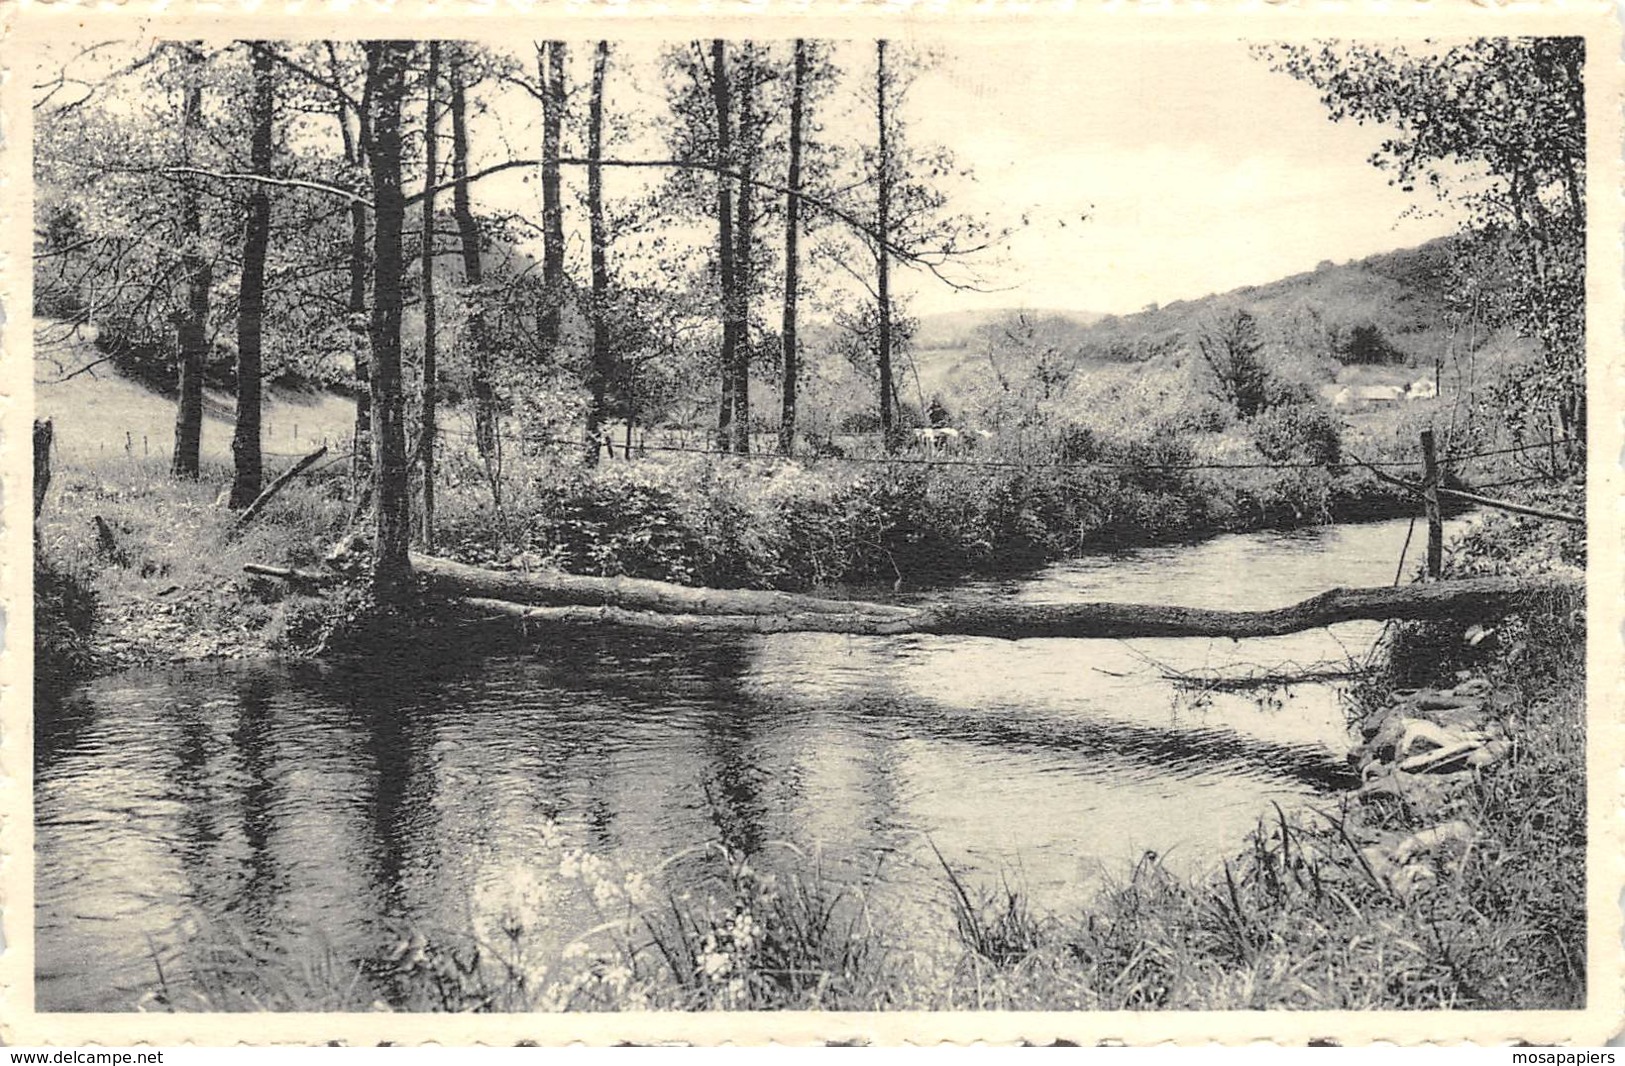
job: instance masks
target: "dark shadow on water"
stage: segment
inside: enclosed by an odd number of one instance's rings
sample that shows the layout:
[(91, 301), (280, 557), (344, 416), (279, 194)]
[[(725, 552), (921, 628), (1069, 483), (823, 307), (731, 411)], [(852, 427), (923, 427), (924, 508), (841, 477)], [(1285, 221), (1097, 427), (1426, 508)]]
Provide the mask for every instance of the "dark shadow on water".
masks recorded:
[(43, 693), (36, 687), (34, 707), (34, 744), (33, 769), (36, 777), (46, 773), (62, 759), (79, 748), (95, 725), (96, 709), (94, 701), (88, 698), (81, 689), (51, 690)]
[(1344, 788), (1359, 781), (1345, 763), (1320, 746), (1280, 744), (1251, 737), (1231, 730), (1187, 727), (1159, 728), (1100, 718), (1037, 721), (1018, 705), (971, 715), (943, 709), (924, 700), (888, 700), (883, 704), (860, 702), (851, 705), (851, 714), (876, 718), (901, 719), (912, 733), (1009, 751), (1074, 754), (1081, 760), (1103, 757), (1119, 765), (1138, 766), (1158, 773), (1200, 775), (1267, 774), (1320, 792)]

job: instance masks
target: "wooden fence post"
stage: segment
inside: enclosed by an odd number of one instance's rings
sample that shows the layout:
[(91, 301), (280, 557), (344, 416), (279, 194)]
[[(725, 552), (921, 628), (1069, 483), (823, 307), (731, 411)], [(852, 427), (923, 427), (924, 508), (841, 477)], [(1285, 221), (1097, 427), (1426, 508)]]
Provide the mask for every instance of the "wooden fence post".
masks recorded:
[(1420, 432), (1424, 466), (1424, 480), (1423, 485), (1426, 515), (1428, 526), (1427, 571), (1429, 580), (1439, 580), (1442, 568), (1442, 523), (1439, 501), (1439, 478), (1434, 433), (1430, 428)]
[(37, 521), (40, 516), (51, 478), (51, 454), (54, 438), (54, 426), (51, 420), (33, 420), (32, 440), (33, 445), (33, 517)]

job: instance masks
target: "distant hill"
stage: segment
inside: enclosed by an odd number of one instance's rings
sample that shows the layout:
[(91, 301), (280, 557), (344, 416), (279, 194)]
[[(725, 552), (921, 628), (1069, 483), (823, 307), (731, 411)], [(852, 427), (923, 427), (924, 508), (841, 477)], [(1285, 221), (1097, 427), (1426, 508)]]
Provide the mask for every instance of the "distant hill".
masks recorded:
[(1389, 346), (1384, 362), (1431, 363), (1446, 342), (1446, 301), (1457, 237), (1445, 237), (1414, 248), (1384, 253), (1342, 264), (1323, 263), (1317, 270), (1197, 299), (1176, 302), (1127, 315), (1103, 317), (1085, 331), (1081, 357), (1114, 361), (1139, 361), (1180, 343), (1228, 312), (1243, 308), (1259, 319), (1267, 339), (1298, 355), (1332, 357), (1344, 362), (1376, 361), (1370, 352), (1359, 350), (1353, 331), (1364, 326), (1362, 337)]
[[(1176, 302), (1125, 315), (1104, 315), (1085, 312), (1007, 309), (932, 315), (922, 318), (913, 353), (921, 392), (951, 397), (970, 364), (982, 358), (988, 331), (1023, 314), (1046, 323), (1046, 335), (1078, 363), (1136, 363), (1192, 346), (1201, 331), (1236, 309), (1248, 310), (1258, 319), (1265, 338), (1281, 353), (1323, 362), (1429, 366), (1446, 351), (1450, 338), (1445, 314), (1456, 237), (1445, 237), (1414, 248), (1394, 251), (1340, 264), (1324, 263), (1317, 270), (1197, 299)], [(912, 371), (905, 369), (908, 397), (913, 395)]]

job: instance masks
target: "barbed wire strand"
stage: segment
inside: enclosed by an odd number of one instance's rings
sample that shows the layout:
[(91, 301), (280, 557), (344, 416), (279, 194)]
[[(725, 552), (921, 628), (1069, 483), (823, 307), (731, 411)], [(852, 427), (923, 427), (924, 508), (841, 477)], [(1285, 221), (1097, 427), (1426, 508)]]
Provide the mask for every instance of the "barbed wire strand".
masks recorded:
[[(1097, 469), (1156, 472), (1313, 469), (1343, 469), (1356, 465), (1378, 468), (1420, 468), (1424, 460), (1338, 461), (1274, 461), (1239, 463), (1204, 462), (1198, 463), (1140, 463), (1097, 460), (1053, 461), (983, 460), (958, 457), (817, 455), (785, 456), (775, 452), (739, 453), (706, 447), (644, 442), (634, 445), (634, 450), (713, 456), (762, 461), (832, 463), (1024, 470), (1057, 469)], [(1570, 442), (1568, 438), (1550, 443), (1443, 456), (1439, 463), (1461, 463), (1476, 459), (1538, 450)], [(588, 447), (582, 439), (501, 433), (504, 441), (571, 448)], [(473, 432), (444, 428), (442, 434), (474, 440)], [(612, 446), (624, 451), (624, 445), (618, 442)]]

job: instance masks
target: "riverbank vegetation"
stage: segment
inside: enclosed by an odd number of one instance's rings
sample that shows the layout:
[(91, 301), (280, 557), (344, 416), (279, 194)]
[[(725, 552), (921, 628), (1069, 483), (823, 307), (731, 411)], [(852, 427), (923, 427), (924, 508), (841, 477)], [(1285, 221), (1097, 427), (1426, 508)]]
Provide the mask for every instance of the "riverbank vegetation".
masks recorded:
[[(1320, 399), (1311, 365), (1351, 368), (1325, 353), (1320, 363), (1293, 356), (1275, 320), (1234, 309), (1224, 331), (1195, 334), (1138, 364), (1081, 364), (1050, 399), (1014, 400), (1005, 390), (956, 416), (941, 406), (937, 420), (964, 426), (959, 442), (885, 452), (873, 434), (834, 434), (802, 455), (735, 457), (679, 435), (640, 434), (634, 453), (588, 463), (573, 442), (508, 436), (500, 469), (486, 463), (468, 438), (450, 434), (437, 466), (435, 552), (476, 565), (651, 578), (712, 587), (798, 590), (849, 585), (918, 590), (976, 573), (1017, 572), (1063, 557), (1263, 528), (1285, 528), (1416, 513), (1418, 494), (1381, 476), (1417, 479), (1419, 429), (1437, 426), (1443, 483), (1538, 501), (1569, 491), (1567, 446), (1533, 447), (1489, 416), (1517, 345), (1478, 355), (1479, 383), (1448, 381), (1446, 399), (1342, 412)], [(199, 480), (175, 480), (147, 442), (164, 432), (166, 400), (122, 376), (94, 370), (67, 383), (74, 402), (57, 408), (56, 467), (39, 526), (41, 554), (102, 606), (96, 614), (42, 596), (40, 634), (70, 634), (104, 666), (168, 659), (313, 651), (329, 631), (310, 617), (340, 618), (301, 588), (241, 573), (249, 562), (318, 569), (330, 545), (359, 528), (366, 490), (347, 454), (348, 405), (284, 390), (267, 410), (266, 424), (305, 446), (329, 441), (333, 452), (289, 486), (244, 530), (220, 501), (233, 476), (225, 446), (230, 425), (214, 403), (205, 415)], [(1052, 324), (1014, 314), (988, 337), (989, 364), (1016, 369), (1049, 346)], [(64, 659), (43, 639), (40, 659), (90, 666), (91, 658)], [(1008, 428), (983, 440), (969, 426), (1001, 420)], [(91, 357), (59, 342), (52, 358), (71, 362)], [(49, 396), (56, 365), (41, 363), (42, 391)], [(1416, 264), (1435, 261), (1432, 247), (1416, 254)]]

